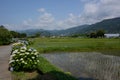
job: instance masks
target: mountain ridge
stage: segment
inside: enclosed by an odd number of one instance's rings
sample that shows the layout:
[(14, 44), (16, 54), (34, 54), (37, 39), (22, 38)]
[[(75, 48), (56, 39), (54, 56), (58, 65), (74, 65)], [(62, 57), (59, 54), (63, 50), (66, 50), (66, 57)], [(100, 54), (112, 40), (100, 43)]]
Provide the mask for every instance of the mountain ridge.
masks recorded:
[(44, 36), (46, 36), (47, 33), (47, 37), (49, 35), (50, 36), (54, 36), (52, 35), (58, 36), (62, 35), (67, 36), (77, 34), (84, 34), (99, 30), (104, 30), (106, 34), (107, 33), (120, 33), (120, 17), (116, 17), (118, 18), (106, 19), (105, 19), (99, 22), (89, 25), (83, 25), (70, 28), (63, 30), (49, 30), (37, 29), (33, 29), (22, 31), (20, 31), (18, 32), (27, 33), (27, 35), (32, 35), (36, 33), (40, 33), (39, 32)]

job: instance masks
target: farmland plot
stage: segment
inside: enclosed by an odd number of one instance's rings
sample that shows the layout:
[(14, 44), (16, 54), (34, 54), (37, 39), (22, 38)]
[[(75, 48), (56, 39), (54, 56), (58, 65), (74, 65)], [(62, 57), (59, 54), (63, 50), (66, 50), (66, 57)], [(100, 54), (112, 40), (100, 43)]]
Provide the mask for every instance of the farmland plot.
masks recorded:
[(85, 79), (90, 78), (90, 79), (107, 80), (120, 80), (120, 57), (107, 55), (104, 55), (100, 53), (96, 52), (84, 52), (80, 53), (57, 53), (51, 54), (53, 53), (49, 54), (44, 54), (42, 55), (52, 63), (64, 70), (64, 71), (71, 72), (73, 76), (74, 76), (80, 79), (81, 80), (81, 79)]

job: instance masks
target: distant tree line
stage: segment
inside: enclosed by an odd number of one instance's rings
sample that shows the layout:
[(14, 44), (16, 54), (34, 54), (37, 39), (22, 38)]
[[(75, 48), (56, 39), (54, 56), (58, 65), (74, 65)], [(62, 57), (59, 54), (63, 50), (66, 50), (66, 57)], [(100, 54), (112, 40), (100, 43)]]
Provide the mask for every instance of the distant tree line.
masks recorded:
[(91, 32), (88, 36), (88, 37), (93, 38), (103, 38), (105, 33), (105, 31), (103, 30), (99, 30), (95, 32)]
[(19, 33), (15, 31), (10, 31), (7, 29), (2, 25), (0, 27), (0, 45), (6, 45), (11, 43), (13, 37), (14, 38), (25, 38), (27, 35), (24, 33)]
[(23, 38), (27, 37), (26, 33), (21, 33), (14, 31), (10, 31), (11, 34), (13, 38)]
[(69, 37), (77, 38), (78, 37), (86, 37), (86, 34), (71, 34)]
[(83, 37), (86, 38), (84, 37), (95, 38), (103, 38), (105, 33), (105, 31), (103, 30), (99, 30), (86, 34), (72, 34), (68, 37), (73, 37), (74, 38), (79, 37)]

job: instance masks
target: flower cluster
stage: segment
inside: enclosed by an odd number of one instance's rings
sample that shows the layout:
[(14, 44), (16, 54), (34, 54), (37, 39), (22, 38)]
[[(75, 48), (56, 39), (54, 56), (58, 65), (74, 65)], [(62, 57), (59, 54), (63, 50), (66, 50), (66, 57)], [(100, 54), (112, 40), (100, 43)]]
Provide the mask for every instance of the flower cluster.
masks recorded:
[(21, 42), (17, 42), (17, 43), (12, 44), (12, 50), (14, 50), (18, 49), (23, 46), (27, 46), (25, 44)]
[(16, 71), (26, 71), (35, 70), (37, 67), (38, 61), (39, 63), (38, 56), (39, 54), (35, 49), (31, 48), (27, 48), (29, 47), (22, 45), (24, 46), (18, 46), (22, 44), (23, 43), (19, 44), (21, 43), (16, 43), (12, 45), (15, 45), (13, 46), (13, 50), (12, 50), (9, 63), (10, 67), (10, 70), (13, 71), (13, 70)]

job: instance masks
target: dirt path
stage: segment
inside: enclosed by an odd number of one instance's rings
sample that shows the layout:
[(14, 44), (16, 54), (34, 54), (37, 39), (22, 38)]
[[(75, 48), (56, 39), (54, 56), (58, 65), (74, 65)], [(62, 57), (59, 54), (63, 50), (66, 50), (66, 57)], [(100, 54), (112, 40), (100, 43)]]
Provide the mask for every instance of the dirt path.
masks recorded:
[(0, 80), (11, 80), (11, 76), (9, 71), (8, 70), (8, 63), (10, 55), (11, 47), (10, 45), (6, 46), (0, 46)]

